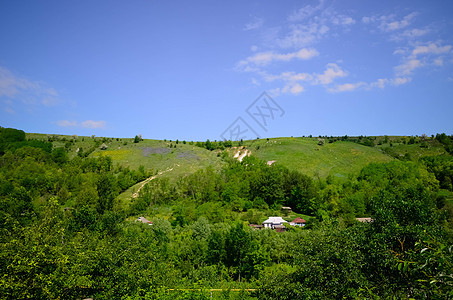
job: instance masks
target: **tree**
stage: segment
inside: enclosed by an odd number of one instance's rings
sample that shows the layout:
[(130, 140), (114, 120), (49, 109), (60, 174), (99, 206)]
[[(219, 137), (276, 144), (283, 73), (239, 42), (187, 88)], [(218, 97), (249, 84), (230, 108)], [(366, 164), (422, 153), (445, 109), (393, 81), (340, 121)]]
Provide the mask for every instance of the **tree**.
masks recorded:
[(241, 281), (241, 275), (246, 256), (249, 250), (251, 243), (251, 239), (249, 233), (245, 231), (242, 223), (237, 223), (237, 225), (232, 227), (229, 232), (226, 239), (225, 243), (226, 257), (226, 265), (232, 267), (237, 267), (239, 281)]
[(108, 173), (102, 173), (97, 183), (97, 190), (99, 197), (99, 201), (97, 207), (98, 212), (101, 214), (108, 210), (112, 210), (114, 200), (118, 193), (117, 188), (117, 183), (115, 178), (112, 174)]

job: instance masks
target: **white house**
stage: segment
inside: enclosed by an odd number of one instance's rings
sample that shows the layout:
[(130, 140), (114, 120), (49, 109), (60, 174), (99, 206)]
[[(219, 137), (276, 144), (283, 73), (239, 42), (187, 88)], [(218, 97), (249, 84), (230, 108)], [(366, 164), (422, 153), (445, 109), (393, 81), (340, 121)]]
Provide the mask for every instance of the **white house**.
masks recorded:
[(265, 221), (263, 222), (264, 228), (268, 228), (273, 229), (276, 227), (274, 226), (283, 225), (283, 223), (288, 223), (281, 217), (270, 217)]

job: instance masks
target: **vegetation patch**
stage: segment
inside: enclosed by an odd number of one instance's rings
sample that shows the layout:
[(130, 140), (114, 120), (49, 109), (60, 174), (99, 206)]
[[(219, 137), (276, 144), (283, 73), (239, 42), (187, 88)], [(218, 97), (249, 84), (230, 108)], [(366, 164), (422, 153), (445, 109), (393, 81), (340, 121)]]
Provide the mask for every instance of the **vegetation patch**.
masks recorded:
[(143, 156), (148, 156), (151, 154), (167, 154), (173, 151), (171, 150), (173, 149), (161, 147), (146, 147), (142, 149), (143, 153)]
[[(208, 149), (182, 143), (173, 144), (171, 154), (143, 156), (143, 147), (166, 148), (163, 141), (102, 138), (49, 137), (39, 140), (25, 139), (21, 131), (0, 131), (0, 141), (3, 151), (0, 155), (0, 270), (3, 275), (0, 292), (4, 299), (208, 299), (389, 299), (452, 299), (453, 269), (453, 161), (449, 151), (452, 137), (441, 135), (442, 143), (433, 141), (431, 148), (440, 147), (448, 153), (413, 159), (406, 156), (393, 158), (382, 152), (376, 144), (397, 143), (391, 138), (368, 137), (350, 141), (324, 137), (326, 142), (320, 146), (315, 138), (284, 138), (244, 142), (243, 148), (254, 153), (240, 160), (234, 157), (239, 149)], [(313, 176), (302, 173), (291, 161), (323, 172)], [(271, 165), (254, 155), (260, 153), (279, 158)], [(425, 148), (412, 137), (405, 146)], [(88, 149), (71, 157), (77, 148)], [(109, 145), (107, 150), (98, 149), (101, 144)], [(143, 224), (141, 216), (150, 221)], [(354, 163), (366, 165), (349, 167)], [(323, 160), (313, 159), (318, 154)]]

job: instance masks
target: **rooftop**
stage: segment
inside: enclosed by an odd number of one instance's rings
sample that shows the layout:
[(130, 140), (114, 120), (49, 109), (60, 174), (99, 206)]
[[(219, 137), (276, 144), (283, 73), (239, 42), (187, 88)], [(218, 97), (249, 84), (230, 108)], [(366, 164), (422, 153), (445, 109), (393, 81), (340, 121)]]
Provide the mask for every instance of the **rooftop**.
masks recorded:
[(287, 222), (288, 221), (286, 221), (281, 217), (269, 217), (265, 222), (264, 220), (263, 224), (265, 223), (278, 225), (279, 224)]

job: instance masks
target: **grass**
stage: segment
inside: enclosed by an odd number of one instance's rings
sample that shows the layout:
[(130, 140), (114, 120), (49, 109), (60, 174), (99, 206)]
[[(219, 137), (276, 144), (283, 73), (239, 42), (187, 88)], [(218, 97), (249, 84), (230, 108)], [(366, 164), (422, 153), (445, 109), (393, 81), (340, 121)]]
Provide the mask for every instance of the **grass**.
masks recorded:
[[(327, 142), (320, 147), (317, 138), (276, 138), (248, 141), (244, 142), (253, 155), (266, 161), (274, 160), (276, 164), (282, 164), (290, 169), (297, 170), (309, 176), (324, 178), (330, 175), (339, 178), (347, 178), (350, 174), (355, 175), (366, 165), (372, 162), (387, 162), (408, 154), (412, 160), (417, 160), (422, 156), (446, 154), (444, 148), (435, 140), (428, 138), (425, 143), (425, 147), (421, 147), (421, 143), (407, 144), (409, 137), (399, 136), (393, 136), (387, 137), (375, 137), (375, 143), (381, 144), (374, 147), (370, 147), (347, 141)], [(162, 175), (174, 179), (194, 172), (210, 165), (217, 169), (223, 165), (222, 160), (218, 157), (219, 151), (210, 151), (187, 143), (157, 140), (144, 140), (138, 143), (134, 143), (132, 138), (109, 138), (78, 136), (59, 136), (59, 140), (54, 142), (54, 147), (69, 147), (70, 158), (76, 156), (78, 150), (88, 151), (90, 148), (95, 150), (89, 155), (93, 157), (110, 156), (115, 166), (119, 165), (133, 169), (138, 169), (141, 165), (148, 171), (155, 173), (173, 168), (173, 170)], [(27, 138), (47, 140), (51, 135), (28, 133)], [(100, 150), (100, 146), (104, 142), (107, 146), (107, 150)], [(238, 149), (231, 149), (229, 154), (233, 155)], [(389, 140), (385, 144), (384, 139)]]
[(394, 144), (391, 146), (388, 144), (381, 145), (376, 147), (380, 148), (389, 155), (396, 157), (404, 157), (405, 155), (409, 155), (410, 159), (417, 161), (421, 158), (427, 156), (432, 156), (448, 154), (443, 146), (435, 141), (431, 141), (433, 142), (428, 143), (426, 149), (419, 144)]
[(309, 176), (325, 178), (329, 175), (346, 179), (349, 174), (357, 174), (366, 165), (372, 162), (387, 162), (394, 159), (377, 148), (365, 146), (351, 142), (338, 141), (333, 143), (326, 143), (322, 146), (318, 146), (318, 138), (273, 138), (268, 140), (256, 140), (252, 142), (246, 143), (253, 154), (263, 160), (270, 161), (275, 160), (277, 164), (282, 164), (290, 169), (297, 170)]

